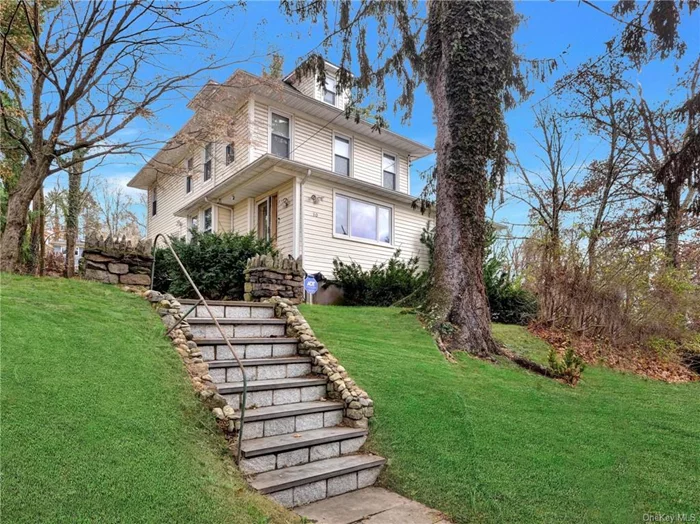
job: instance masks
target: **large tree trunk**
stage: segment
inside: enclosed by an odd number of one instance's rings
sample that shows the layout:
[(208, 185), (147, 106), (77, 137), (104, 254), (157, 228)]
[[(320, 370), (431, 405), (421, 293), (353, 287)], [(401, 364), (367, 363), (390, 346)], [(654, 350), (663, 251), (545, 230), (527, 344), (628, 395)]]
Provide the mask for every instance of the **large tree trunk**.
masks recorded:
[(68, 200), (66, 220), (66, 247), (65, 276), (69, 278), (74, 276), (75, 268), (75, 250), (77, 242), (81, 196), (80, 191), (82, 173), (81, 164), (79, 164), (70, 168), (69, 175)]
[(34, 196), (41, 186), (44, 177), (36, 175), (40, 172), (34, 162), (27, 162), (15, 186), (9, 190), (8, 197), (6, 226), (0, 239), (0, 271), (17, 272), (19, 269), (21, 247), (26, 233), (29, 207)]
[(486, 231), (485, 208), (489, 195), (487, 164), (492, 157), (506, 78), (513, 26), (513, 2), (448, 2), (432, 1), (429, 6), (427, 41), (427, 84), (433, 100), (437, 128), (436, 149), (436, 236), (434, 262), (434, 283), (428, 297), (428, 316), (433, 328), (438, 330), (448, 351), (463, 350), (484, 356), (499, 352), (491, 333), (490, 316), (483, 278), (483, 265)]

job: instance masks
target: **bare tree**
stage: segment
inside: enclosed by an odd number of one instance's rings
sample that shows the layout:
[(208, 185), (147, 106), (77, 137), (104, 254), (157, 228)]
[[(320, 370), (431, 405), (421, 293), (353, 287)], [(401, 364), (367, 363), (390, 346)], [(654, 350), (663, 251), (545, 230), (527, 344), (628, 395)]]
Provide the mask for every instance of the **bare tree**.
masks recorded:
[(634, 126), (634, 106), (630, 98), (631, 86), (624, 78), (628, 65), (618, 56), (611, 54), (600, 60), (589, 60), (578, 69), (562, 78), (558, 85), (567, 85), (566, 93), (572, 95), (572, 99), (566, 98), (567, 106), (564, 115), (583, 124), (588, 131), (605, 142), (606, 152), (604, 158), (592, 161), (588, 167), (588, 173), (574, 194), (574, 203), (579, 210), (590, 215), (580, 222), (587, 236), (588, 277), (595, 275), (600, 241), (609, 236), (619, 224), (618, 220), (625, 211), (626, 205), (635, 196), (626, 188), (630, 174), (630, 165), (635, 157), (631, 130)]
[(526, 168), (515, 155), (516, 181), (506, 186), (505, 192), (514, 199), (528, 205), (535, 221), (544, 232), (541, 242), (540, 278), (537, 284), (542, 298), (541, 309), (545, 317), (554, 315), (555, 302), (552, 298), (553, 283), (560, 268), (560, 260), (562, 245), (563, 216), (570, 206), (572, 197), (581, 168), (575, 155), (572, 155), (572, 145), (568, 143), (565, 131), (562, 127), (560, 117), (546, 106), (535, 111), (535, 123), (541, 137), (535, 139), (540, 152), (535, 155), (542, 167), (536, 170)]
[[(9, 271), (16, 270), (30, 202), (48, 176), (81, 163), (86, 164), (109, 155), (132, 154), (154, 144), (154, 140), (144, 135), (126, 137), (119, 133), (136, 121), (152, 117), (159, 101), (190, 87), (203, 71), (226, 66), (220, 61), (203, 60), (204, 65), (179, 74), (168, 70), (159, 59), (163, 55), (177, 56), (186, 47), (206, 48), (210, 40), (218, 36), (206, 28), (214, 17), (220, 18), (233, 4), (197, 2), (157, 2), (153, 0), (133, 0), (122, 2), (84, 2), (68, 0), (50, 8), (44, 18), (41, 0), (16, 0), (3, 22), (0, 44), (0, 72), (12, 65), (19, 75), (2, 74), (2, 87), (17, 106), (11, 106), (0, 97), (0, 126), (27, 157), (16, 181), (8, 191), (7, 220), (0, 242), (0, 270)], [(15, 27), (28, 27), (29, 45), (18, 45)], [(75, 151), (90, 151), (83, 155), (73, 156)], [(23, 126), (16, 126), (17, 114)]]

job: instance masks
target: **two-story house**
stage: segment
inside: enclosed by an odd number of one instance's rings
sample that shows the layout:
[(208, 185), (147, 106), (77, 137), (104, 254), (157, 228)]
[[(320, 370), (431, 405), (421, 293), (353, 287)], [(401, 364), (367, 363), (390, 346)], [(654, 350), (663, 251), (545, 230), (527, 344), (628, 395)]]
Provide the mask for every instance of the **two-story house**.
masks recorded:
[(410, 163), (433, 152), (431, 148), (388, 130), (375, 131), (368, 122), (345, 118), (344, 108), (348, 96), (337, 92), (334, 80), (335, 65), (327, 64), (327, 80), (321, 87), (313, 74), (302, 77), (295, 72), (282, 80), (270, 80), (238, 69), (224, 84), (207, 84), (187, 106), (196, 112), (176, 136), (143, 167), (128, 185), (148, 191), (148, 238), (160, 233), (184, 237), (192, 227), (202, 231), (254, 232), (261, 237), (273, 239), (281, 254), (303, 257), (305, 271), (332, 277), (334, 256), (346, 262), (354, 260), (366, 268), (390, 258), (400, 248), (402, 257), (420, 256), (421, 264), (427, 265), (427, 253), (419, 238), (429, 218), (411, 207), (414, 199), (410, 194)]

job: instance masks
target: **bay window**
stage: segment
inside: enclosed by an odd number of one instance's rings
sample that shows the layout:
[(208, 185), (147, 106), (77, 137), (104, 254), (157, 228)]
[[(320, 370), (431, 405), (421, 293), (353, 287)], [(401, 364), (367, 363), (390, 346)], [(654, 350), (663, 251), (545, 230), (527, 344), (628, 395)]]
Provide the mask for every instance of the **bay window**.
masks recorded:
[(349, 139), (336, 135), (334, 138), (334, 161), (333, 168), (334, 172), (340, 175), (346, 176), (350, 176), (350, 152), (351, 144)]
[(383, 187), (388, 188), (394, 190), (396, 189), (396, 157), (393, 155), (384, 152), (383, 157), (383, 163), (382, 167), (383, 171)]
[(340, 195), (335, 195), (335, 234), (360, 239), (368, 240), (386, 244), (392, 244), (392, 209), (387, 207)]
[(271, 114), (270, 145), (270, 151), (273, 155), (284, 158), (289, 158), (290, 154), (290, 136), (290, 122), (289, 118), (273, 113)]

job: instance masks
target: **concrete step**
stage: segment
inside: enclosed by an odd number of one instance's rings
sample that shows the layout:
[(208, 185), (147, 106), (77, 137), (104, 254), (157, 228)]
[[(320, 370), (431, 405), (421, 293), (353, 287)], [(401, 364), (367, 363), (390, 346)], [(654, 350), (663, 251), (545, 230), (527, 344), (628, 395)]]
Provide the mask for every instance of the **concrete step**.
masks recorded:
[[(226, 337), (234, 338), (284, 337), (286, 330), (286, 322), (281, 319), (264, 319), (249, 318), (245, 319), (218, 319), (221, 329)], [(191, 331), (194, 337), (201, 340), (222, 340), (221, 332), (211, 318), (194, 318), (189, 321)]]
[[(229, 340), (237, 356), (242, 359), (268, 358), (297, 356), (297, 339), (284, 337), (259, 337), (257, 338), (230, 338)], [(205, 361), (226, 360), (232, 360), (234, 357), (225, 341), (219, 338), (215, 339), (195, 338), (194, 341), (202, 353), (202, 357)]]
[(242, 458), (239, 466), (244, 473), (251, 474), (289, 467), (357, 452), (364, 443), (367, 436), (367, 430), (349, 428), (340, 426), (288, 433), (290, 428), (278, 423), (277, 430), (282, 433), (278, 435), (248, 440), (244, 439), (242, 446)]
[(251, 486), (263, 493), (268, 494), (278, 502), (287, 507), (299, 506), (373, 485), (377, 478), (385, 461), (382, 457), (361, 454), (344, 456), (317, 461), (297, 466), (274, 470), (254, 475), (250, 480)]
[(243, 434), (243, 440), (272, 436), (282, 434), (336, 426), (342, 422), (345, 404), (341, 402), (321, 401), (313, 401), (248, 409), (245, 413), (245, 422)]
[[(246, 408), (291, 404), (319, 400), (325, 397), (327, 378), (292, 378), (250, 381), (248, 385), (246, 404)], [(243, 382), (231, 382), (217, 385), (218, 392), (225, 397), (228, 403), (236, 410), (240, 409), (240, 404)]]
[[(246, 373), (246, 377), (249, 381), (275, 379), (303, 377), (311, 373), (311, 365), (312, 359), (309, 357), (296, 356), (292, 357), (269, 358), (251, 359), (242, 359), (242, 363)], [(236, 360), (219, 360), (209, 362), (209, 373), (215, 383), (237, 382), (242, 381), (242, 372)]]
[[(212, 311), (213, 315), (218, 318), (274, 318), (274, 305), (266, 303), (245, 302), (237, 301), (206, 301)], [(195, 310), (188, 318), (211, 318), (205, 306), (199, 305)], [(188, 311), (192, 305), (196, 304), (198, 300), (188, 299), (180, 299), (179, 302), (185, 306), (183, 310)]]

